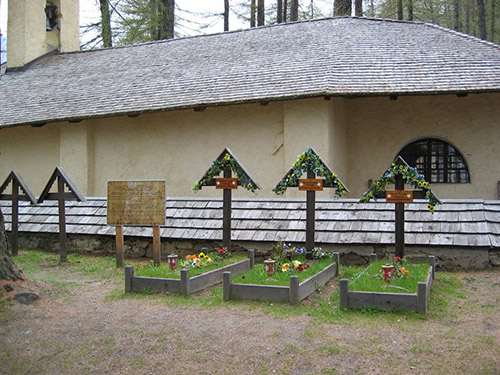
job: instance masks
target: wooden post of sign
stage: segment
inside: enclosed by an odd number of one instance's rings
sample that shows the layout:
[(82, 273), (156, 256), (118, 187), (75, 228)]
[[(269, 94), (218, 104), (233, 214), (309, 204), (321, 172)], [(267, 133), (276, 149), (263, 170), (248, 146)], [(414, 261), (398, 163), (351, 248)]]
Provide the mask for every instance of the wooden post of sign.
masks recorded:
[(158, 225), (154, 225), (153, 228), (153, 254), (154, 264), (158, 267), (161, 263), (161, 247), (160, 230), (160, 226)]
[[(312, 190), (308, 190), (306, 193), (306, 241), (307, 257), (309, 258), (313, 256), (311, 252), (314, 247), (315, 243), (315, 194), (316, 192)], [(315, 174), (312, 169), (308, 168), (307, 171), (307, 179), (315, 179)]]
[(124, 243), (123, 226), (121, 225), (117, 225), (115, 226), (116, 248), (116, 266), (119, 267), (123, 267), (124, 263)]
[[(229, 252), (231, 251), (231, 209), (232, 189), (223, 189), (223, 247), (226, 247)], [(224, 170), (223, 177), (226, 178), (231, 178), (232, 174), (232, 170), (228, 168)]]
[[(404, 208), (405, 203), (395, 203), (395, 256), (404, 257), (405, 227), (405, 206)], [(395, 176), (395, 190), (404, 190), (404, 181), (402, 176), (399, 174)]]

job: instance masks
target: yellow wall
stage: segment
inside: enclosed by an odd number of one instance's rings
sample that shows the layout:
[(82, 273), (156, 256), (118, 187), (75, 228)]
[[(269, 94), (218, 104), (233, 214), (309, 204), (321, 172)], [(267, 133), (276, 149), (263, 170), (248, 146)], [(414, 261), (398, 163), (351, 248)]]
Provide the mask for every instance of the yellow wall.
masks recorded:
[(56, 166), (59, 166), (60, 154), (59, 146), (60, 142), (59, 136), (60, 125), (66, 126), (67, 122), (60, 124), (50, 124), (40, 128), (35, 128), (28, 126), (9, 129), (1, 129), (0, 134), (0, 183), (2, 183), (12, 169), (20, 173), (30, 190), (37, 196), (41, 193)]
[[(446, 140), (461, 151), (469, 166), (472, 184), (434, 184), (433, 189), (440, 198), (472, 198), (497, 199), (500, 127), (500, 94), (482, 94), (459, 98), (451, 96), (400, 97), (395, 102), (383, 97), (350, 99), (334, 98), (328, 102), (321, 98), (278, 102), (273, 102), (266, 106), (251, 104), (209, 108), (202, 112), (188, 110), (90, 120), (74, 123), (49, 124), (41, 128), (17, 127), (0, 130), (0, 181), (13, 169), (18, 170), (36, 195), (40, 194), (55, 166), (62, 166), (81, 191), (88, 196), (106, 196), (107, 181), (126, 179), (167, 179), (167, 195), (194, 197), (221, 196), (220, 192), (209, 186), (196, 194), (191, 192), (191, 185), (201, 177), (224, 147), (229, 147), (251, 175), (263, 188), (255, 197), (274, 197), (272, 189), (308, 145), (314, 148), (352, 192), (348, 197), (359, 198), (366, 188), (368, 179), (378, 179), (400, 150), (409, 142), (424, 137), (433, 137)], [(304, 197), (304, 193), (292, 188), (285, 193), (285, 197)], [(233, 194), (237, 197), (250, 197), (255, 196), (241, 188)], [(333, 189), (325, 189), (317, 198), (333, 197)]]
[(460, 151), (468, 164), (471, 180), (470, 184), (432, 184), (432, 190), (441, 198), (471, 198), (498, 199), (498, 189), (500, 156), (500, 94), (478, 94), (460, 98), (453, 95), (447, 96), (401, 97), (394, 101), (385, 97), (356, 99), (344, 99), (347, 108), (348, 172), (347, 184), (355, 196), (360, 196), (367, 187), (368, 179), (378, 179), (397, 154), (406, 144), (417, 139), (427, 137), (439, 138), (448, 142)]

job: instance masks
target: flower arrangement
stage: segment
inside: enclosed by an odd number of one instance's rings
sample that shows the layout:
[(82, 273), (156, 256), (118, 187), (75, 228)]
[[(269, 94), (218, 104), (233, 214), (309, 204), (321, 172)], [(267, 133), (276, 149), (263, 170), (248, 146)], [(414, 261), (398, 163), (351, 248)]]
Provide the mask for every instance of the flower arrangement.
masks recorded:
[(414, 188), (423, 190), (425, 194), (425, 197), (428, 202), (428, 209), (434, 214), (436, 204), (441, 204), (441, 201), (435, 196), (430, 187), (430, 184), (425, 180), (423, 175), (419, 174), (416, 168), (401, 164), (392, 163), (391, 165), (379, 180), (373, 182), (369, 190), (366, 191), (360, 201), (366, 203), (367, 203), (372, 199), (376, 199), (379, 194), (385, 191), (387, 185), (395, 183), (395, 178), (397, 175), (401, 175), (405, 182), (413, 186)]
[(219, 248), (217, 251), (217, 257), (223, 259), (230, 255), (230, 251), (229, 253), (228, 248), (224, 246), (224, 247)]
[(311, 266), (308, 264), (306, 264), (298, 260), (294, 260), (288, 263), (284, 263), (281, 269), (282, 272), (289, 272), (287, 273), (295, 272), (299, 272), (309, 268)]
[(393, 280), (398, 280), (410, 275), (410, 272), (405, 266), (407, 262), (407, 258), (398, 256), (394, 258), (393, 265), (389, 264), (383, 265), (381, 270), (380, 277), (383, 281), (389, 282)]
[[(306, 259), (307, 251), (305, 247), (296, 247), (289, 243), (287, 244), (280, 241), (273, 246), (273, 256), (277, 262), (277, 269), (282, 272), (289, 273), (299, 272), (309, 268), (310, 264), (306, 263)], [(319, 247), (315, 247), (311, 253), (313, 259), (318, 260), (332, 257), (332, 254), (326, 253)]]
[(208, 256), (202, 252), (201, 252), (197, 255), (187, 255), (185, 258), (183, 265), (186, 268), (192, 267), (193, 268), (201, 268), (207, 265), (212, 262), (212, 259)]
[(223, 153), (215, 160), (213, 162), (211, 167), (206, 172), (200, 180), (193, 185), (192, 190), (196, 192), (200, 190), (204, 186), (215, 186), (215, 178), (220, 175), (220, 173), (229, 168), (236, 175), (239, 185), (252, 192), (260, 188), (251, 178), (226, 148)]
[(348, 192), (346, 188), (338, 178), (321, 159), (311, 147), (308, 147), (305, 153), (298, 156), (296, 161), (290, 170), (273, 189), (276, 195), (280, 195), (284, 194), (288, 187), (298, 187), (299, 179), (308, 169), (312, 170), (317, 176), (324, 177), (324, 187), (332, 187), (336, 189), (335, 192), (338, 197), (342, 196)]

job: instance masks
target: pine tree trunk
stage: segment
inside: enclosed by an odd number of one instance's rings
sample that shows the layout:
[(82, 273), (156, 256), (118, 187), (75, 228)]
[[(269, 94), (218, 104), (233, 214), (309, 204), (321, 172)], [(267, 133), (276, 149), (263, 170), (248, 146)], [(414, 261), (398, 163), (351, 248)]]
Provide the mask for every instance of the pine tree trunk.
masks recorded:
[(24, 278), (21, 271), (12, 260), (11, 256), (8, 250), (8, 245), (7, 236), (5, 230), (3, 215), (0, 209), (0, 280), (8, 280), (12, 281), (19, 280), (24, 280)]
[(229, 0), (224, 0), (224, 31), (229, 31)]
[(470, 4), (469, 0), (465, 0), (465, 33), (470, 34)]
[(258, 0), (257, 11), (257, 26), (264, 26), (265, 21), (265, 17), (264, 15), (265, 9), (264, 0)]
[(289, 1), (285, 0), (283, 2), (283, 22), (285, 22), (286, 23), (288, 19), (288, 2)]
[(403, 20), (403, 2), (402, 0), (398, 0), (397, 3), (397, 10), (398, 20)]
[(408, 0), (408, 19), (409, 21), (413, 21), (414, 20), (413, 5), (413, 0)]
[(334, 16), (351, 16), (352, 9), (352, 5), (351, 0), (335, 0), (334, 3)]
[(104, 47), (112, 47), (112, 33), (111, 29), (109, 5), (108, 0), (100, 0), (101, 22), (101, 33)]
[(291, 0), (291, 6), (290, 17), (290, 21), (297, 21), (298, 19), (298, 0)]
[(479, 35), (481, 39), (486, 40), (487, 38), (486, 32), (486, 28), (485, 11), (484, 0), (477, 0), (478, 23), (479, 31)]
[(362, 3), (363, 5), (363, 0), (355, 0), (355, 16), (360, 17), (364, 16), (363, 15), (363, 8)]
[(491, 0), (491, 6), (490, 25), (490, 41), (494, 42), (495, 40), (495, 0)]
[(251, 0), (250, 5), (250, 27), (252, 28), (256, 26), (256, 4), (255, 0)]
[(283, 23), (283, 0), (277, 0), (277, 23)]
[(456, 31), (460, 31), (460, 19), (459, 4), (459, 0), (454, 0), (453, 4), (454, 14), (454, 30)]

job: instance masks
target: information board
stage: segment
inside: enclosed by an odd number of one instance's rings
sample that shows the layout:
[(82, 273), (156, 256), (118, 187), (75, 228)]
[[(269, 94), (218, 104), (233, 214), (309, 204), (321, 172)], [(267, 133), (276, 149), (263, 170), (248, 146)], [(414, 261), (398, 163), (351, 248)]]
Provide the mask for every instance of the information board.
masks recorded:
[(166, 195), (166, 180), (132, 180), (130, 181), (108, 181), (107, 221), (108, 225), (135, 225), (146, 226), (165, 225)]

